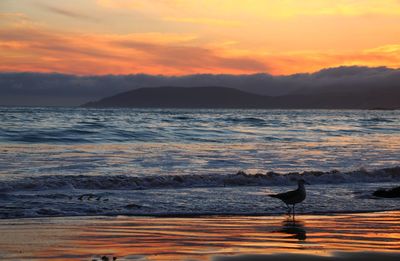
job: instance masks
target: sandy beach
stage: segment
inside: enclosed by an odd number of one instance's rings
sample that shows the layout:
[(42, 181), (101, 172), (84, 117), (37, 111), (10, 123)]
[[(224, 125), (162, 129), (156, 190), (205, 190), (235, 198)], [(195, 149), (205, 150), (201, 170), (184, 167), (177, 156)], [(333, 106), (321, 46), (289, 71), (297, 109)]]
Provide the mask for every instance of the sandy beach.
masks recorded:
[(396, 260), (400, 255), (400, 211), (323, 215), (298, 215), (295, 220), (284, 216), (241, 216), (181, 217), (77, 217), (16, 219), (0, 219), (0, 259), (5, 260), (100, 260), (104, 256), (118, 260), (265, 260), (269, 257), (275, 260), (281, 260), (297, 258), (338, 259), (342, 260), (385, 256), (385, 260)]

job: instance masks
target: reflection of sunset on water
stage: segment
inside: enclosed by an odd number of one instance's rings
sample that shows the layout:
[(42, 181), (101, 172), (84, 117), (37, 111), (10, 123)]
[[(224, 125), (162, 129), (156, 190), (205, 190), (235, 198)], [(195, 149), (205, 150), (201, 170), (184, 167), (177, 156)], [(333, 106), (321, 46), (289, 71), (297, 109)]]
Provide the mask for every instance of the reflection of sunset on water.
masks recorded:
[[(245, 169), (251, 173), (263, 172), (271, 170), (279, 172), (288, 172), (310, 170), (311, 165), (317, 166), (311, 170), (326, 169), (354, 170), (363, 167), (370, 169), (397, 165), (400, 148), (400, 138), (396, 135), (368, 135), (364, 136), (346, 136), (328, 137), (318, 141), (284, 141), (244, 143), (217, 144), (205, 142), (201, 144), (159, 143), (115, 144), (89, 145), (85, 144), (73, 145), (38, 145), (34, 147), (21, 144), (9, 146), (5, 144), (0, 152), (3, 157), (0, 162), (11, 168), (6, 173), (0, 169), (0, 174), (8, 174), (17, 170), (11, 167), (12, 161), (7, 159), (18, 155), (22, 160), (18, 163), (26, 167), (18, 169), (18, 174), (30, 173), (34, 168), (36, 175), (48, 175), (57, 170), (69, 175), (81, 174), (81, 168), (77, 169), (78, 163), (84, 162), (86, 167), (84, 174), (95, 175), (102, 174), (113, 175), (117, 174), (140, 175), (147, 173), (158, 175), (173, 174), (206, 174), (213, 173), (218, 174), (235, 173), (240, 169)], [(46, 159), (46, 167), (43, 167), (43, 153), (49, 155)], [(219, 168), (223, 164), (224, 168)]]
[[(271, 171), (284, 173), (309, 170), (331, 170), (352, 171), (362, 167), (368, 169), (398, 166), (400, 146), (399, 124), (400, 120), (398, 111), (359, 111), (345, 110), (341, 111), (281, 110), (240, 110), (236, 111), (222, 110), (218, 111), (208, 110), (198, 111), (172, 110), (160, 113), (158, 110), (146, 111), (132, 109), (120, 111), (110, 110), (89, 111), (71, 110), (66, 120), (57, 111), (43, 110), (30, 112), (31, 122), (24, 119), (19, 111), (4, 112), (3, 122), (11, 131), (0, 137), (4, 143), (0, 149), (0, 179), (11, 177), (50, 175), (74, 175), (78, 174), (91, 175), (128, 175), (211, 174), (231, 174), (241, 170), (252, 173)], [(31, 139), (41, 142), (33, 146), (29, 143)], [(83, 122), (81, 116), (87, 118)]]
[[(366, 251), (395, 252), (400, 251), (400, 241), (399, 212), (383, 212), (366, 214), (345, 214), (330, 216), (298, 216), (295, 221), (284, 217), (268, 216), (254, 216), (182, 218), (154, 218), (140, 217), (96, 218), (44, 219), (17, 221), (2, 220), (0, 224), (1, 232), (0, 242), (1, 250), (7, 257), (22, 258), (36, 258), (41, 259), (52, 257), (58, 260), (86, 260), (93, 256), (109, 255), (116, 256), (120, 260), (129, 256), (144, 256), (151, 260), (185, 260), (190, 259), (207, 260), (214, 255), (261, 254), (289, 252), (307, 254), (330, 255), (335, 251)], [(19, 245), (8, 242), (14, 238), (18, 238)], [(12, 229), (8, 228), (9, 223), (14, 223)]]

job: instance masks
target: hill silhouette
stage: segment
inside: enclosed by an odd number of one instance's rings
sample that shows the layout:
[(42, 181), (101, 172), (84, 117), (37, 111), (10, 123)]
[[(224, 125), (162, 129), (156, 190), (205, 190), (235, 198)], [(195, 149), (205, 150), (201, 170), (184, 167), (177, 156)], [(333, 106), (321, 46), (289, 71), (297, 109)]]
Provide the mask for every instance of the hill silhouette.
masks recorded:
[(270, 97), (244, 92), (236, 89), (224, 87), (173, 87), (168, 87), (142, 88), (107, 97), (96, 102), (90, 102), (84, 105), (84, 107), (134, 107), (171, 108), (263, 108), (268, 106), (268, 102), (274, 100)]
[(400, 91), (397, 92), (373, 89), (365, 92), (356, 92), (352, 91), (344, 92), (328, 92), (312, 94), (295, 94), (279, 96), (267, 96), (246, 92), (232, 88), (224, 87), (176, 87), (168, 86), (166, 87), (144, 88), (136, 89), (84, 104), (83, 107), (121, 107), (144, 108), (250, 108), (283, 109), (375, 109), (373, 108), (395, 109), (400, 108)]

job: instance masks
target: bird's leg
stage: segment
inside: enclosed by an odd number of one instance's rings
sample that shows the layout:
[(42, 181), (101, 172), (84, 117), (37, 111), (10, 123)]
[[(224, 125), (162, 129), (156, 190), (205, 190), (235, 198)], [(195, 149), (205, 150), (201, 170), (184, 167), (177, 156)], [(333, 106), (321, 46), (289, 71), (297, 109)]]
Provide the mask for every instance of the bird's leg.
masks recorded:
[(289, 205), (287, 204), (286, 204), (288, 211), (288, 215), (291, 216), (291, 209)]
[(293, 217), (295, 217), (295, 204), (293, 204), (293, 212), (292, 210), (293, 214)]

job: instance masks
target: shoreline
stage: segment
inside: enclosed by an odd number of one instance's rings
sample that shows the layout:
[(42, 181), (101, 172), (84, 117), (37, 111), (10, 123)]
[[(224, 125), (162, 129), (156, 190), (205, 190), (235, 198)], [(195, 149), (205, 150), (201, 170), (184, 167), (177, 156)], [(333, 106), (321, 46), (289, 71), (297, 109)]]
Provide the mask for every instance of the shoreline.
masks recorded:
[(338, 254), (351, 259), (347, 253), (356, 253), (374, 252), (400, 256), (400, 211), (392, 211), (318, 215), (312, 214), (298, 214), (294, 220), (285, 215), (251, 216), (246, 215), (234, 216), (170, 217), (119, 216), (113, 217), (108, 216), (62, 217), (9, 219), (0, 219), (0, 257), (4, 260), (90, 260), (104, 256), (115, 257), (119, 260), (245, 260), (250, 256), (264, 261), (266, 257), (276, 258), (284, 258), (288, 255), (296, 260), (308, 255), (319, 257), (333, 257)]
[[(12, 218), (0, 218), (0, 222), (3, 220), (19, 220), (42, 219), (61, 219), (65, 218), (69, 219), (73, 218), (82, 219), (86, 218), (90, 219), (103, 218), (146, 218), (194, 218), (192, 219), (201, 218), (215, 218), (222, 217), (220, 218), (239, 217), (277, 217), (288, 216), (283, 207), (283, 212), (269, 213), (192, 213), (175, 213), (167, 214), (163, 213), (157, 214), (147, 214), (149, 213), (144, 214), (136, 213), (133, 215), (120, 214), (116, 215), (76, 215), (54, 216), (11, 217)], [(295, 217), (308, 216), (333, 216), (351, 214), (366, 214), (373, 213), (396, 212), (396, 211), (400, 213), (400, 207), (395, 209), (379, 210), (373, 210), (365, 211), (361, 210), (349, 211), (334, 211), (324, 212), (296, 213)]]

